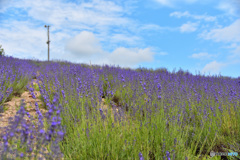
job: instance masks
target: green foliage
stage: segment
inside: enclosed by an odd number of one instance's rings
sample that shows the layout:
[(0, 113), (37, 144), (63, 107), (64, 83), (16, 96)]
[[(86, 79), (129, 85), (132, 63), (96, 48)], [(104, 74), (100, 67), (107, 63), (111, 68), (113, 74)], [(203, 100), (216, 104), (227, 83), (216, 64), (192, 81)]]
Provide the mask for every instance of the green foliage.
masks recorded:
[(7, 99), (6, 101), (9, 101), (13, 98), (11, 97), (17, 96), (15, 97), (20, 97), (21, 95), (24, 91), (29, 80), (27, 77), (22, 77), (19, 79), (16, 78), (14, 82), (10, 87), (14, 88), (13, 89), (13, 91)]
[(4, 97), (0, 103), (0, 105), (4, 104), (6, 102), (11, 100), (14, 96), (19, 97), (20, 97), (20, 96), (24, 91), (29, 80), (28, 77), (26, 77), (20, 76), (19, 78), (17, 75), (13, 83), (11, 84), (10, 85), (9, 80), (6, 80), (4, 84), (4, 85), (6, 88), (4, 92), (7, 93), (7, 88), (12, 88), (13, 90), (9, 96), (8, 97)]
[(40, 91), (38, 84), (34, 84), (34, 86), (33, 86), (36, 91)]
[(37, 61), (33, 61), (32, 63), (39, 67), (39, 65), (40, 67), (42, 63)]
[(2, 49), (2, 45), (0, 45), (0, 56), (5, 56), (5, 52), (3, 48)]

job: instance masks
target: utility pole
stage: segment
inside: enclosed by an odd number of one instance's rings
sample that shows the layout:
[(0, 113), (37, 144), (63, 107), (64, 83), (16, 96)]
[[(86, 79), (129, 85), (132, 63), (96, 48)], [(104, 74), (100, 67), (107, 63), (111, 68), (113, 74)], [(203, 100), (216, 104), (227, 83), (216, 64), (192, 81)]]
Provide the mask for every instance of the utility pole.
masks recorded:
[(49, 32), (49, 27), (51, 26), (47, 25), (49, 26), (46, 25), (43, 27), (48, 28), (48, 41), (46, 42), (48, 45), (48, 60), (49, 62), (50, 50), (50, 45)]

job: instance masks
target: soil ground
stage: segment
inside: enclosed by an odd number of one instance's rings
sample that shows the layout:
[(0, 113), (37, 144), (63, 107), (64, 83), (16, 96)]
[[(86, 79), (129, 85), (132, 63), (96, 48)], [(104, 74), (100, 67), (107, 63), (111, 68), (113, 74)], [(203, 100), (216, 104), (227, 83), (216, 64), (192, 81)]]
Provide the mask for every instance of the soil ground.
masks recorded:
[[(3, 142), (2, 135), (6, 134), (6, 128), (9, 124), (10, 121), (8, 121), (12, 118), (11, 122), (14, 119), (17, 112), (20, 108), (21, 103), (22, 99), (26, 105), (25, 106), (25, 111), (26, 111), (34, 118), (33, 123), (37, 124), (38, 119), (37, 116), (35, 105), (35, 102), (37, 102), (40, 107), (42, 105), (42, 101), (40, 99), (40, 92), (38, 91), (34, 91), (34, 93), (36, 97), (36, 99), (34, 99), (30, 93), (30, 91), (24, 91), (21, 95), (20, 97), (14, 97), (8, 102), (4, 103), (4, 106), (6, 109), (3, 114), (2, 112), (0, 115), (0, 152), (2, 151), (3, 147)], [(46, 112), (48, 111), (39, 107), (39, 109), (44, 116)], [(34, 84), (32, 85), (37, 85), (37, 81), (38, 80), (34, 79), (29, 83), (30, 86), (32, 82)], [(28, 122), (26, 123), (30, 123), (30, 119), (25, 114), (24, 119)], [(21, 127), (20, 125), (19, 130)]]

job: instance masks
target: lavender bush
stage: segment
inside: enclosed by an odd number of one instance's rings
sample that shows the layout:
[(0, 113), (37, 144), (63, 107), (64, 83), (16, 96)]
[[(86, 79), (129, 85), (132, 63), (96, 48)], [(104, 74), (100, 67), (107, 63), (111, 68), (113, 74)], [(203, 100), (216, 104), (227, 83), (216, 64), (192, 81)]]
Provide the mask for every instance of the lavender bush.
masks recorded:
[[(67, 62), (53, 62), (50, 63), (36, 62), (42, 66), (38, 68), (40, 74), (37, 78), (39, 81), (38, 86), (44, 106), (48, 111), (45, 116), (47, 120), (44, 124), (41, 113), (38, 110), (39, 118), (38, 128), (43, 128), (44, 125), (47, 130), (36, 130), (37, 136), (34, 142), (37, 146), (35, 150), (39, 150), (41, 145), (48, 146), (51, 154), (49, 157), (55, 158), (62, 153), (65, 159), (175, 159), (179, 160), (184, 159), (203, 159), (210, 158), (209, 154), (212, 149), (217, 152), (224, 151), (230, 151), (240, 152), (240, 78), (233, 78), (220, 76), (213, 76), (193, 75), (182, 70), (170, 72), (165, 69), (149, 70), (144, 68), (140, 68), (136, 70), (128, 69), (112, 66), (90, 66), (82, 64), (75, 64)], [(25, 156), (29, 147), (33, 142), (26, 138), (17, 148), (18, 152), (21, 145), (25, 146), (20, 156)], [(103, 97), (108, 108), (106, 113), (100, 108)], [(4, 143), (8, 142), (9, 138), (5, 134)], [(118, 112), (110, 109), (112, 108), (118, 108)], [(29, 137), (22, 134), (21, 137)]]
[[(10, 99), (14, 96), (20, 96), (28, 82), (33, 74), (35, 68), (29, 63), (26, 61), (21, 61), (17, 59), (10, 57), (0, 56), (0, 105), (3, 108), (3, 102), (4, 103), (7, 101), (12, 100)], [(1, 112), (3, 112), (3, 109), (2, 109), (1, 108)]]

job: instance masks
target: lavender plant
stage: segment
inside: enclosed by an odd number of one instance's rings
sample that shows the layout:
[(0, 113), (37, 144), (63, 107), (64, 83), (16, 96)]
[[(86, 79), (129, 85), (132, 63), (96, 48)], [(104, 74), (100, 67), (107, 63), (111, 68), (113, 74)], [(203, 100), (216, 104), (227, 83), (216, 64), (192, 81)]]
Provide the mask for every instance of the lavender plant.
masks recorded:
[(26, 61), (20, 61), (11, 57), (0, 56), (0, 85), (0, 106), (3, 106), (3, 103), (10, 100), (14, 96), (20, 96), (31, 77), (34, 71), (34, 67), (29, 63)]
[[(65, 159), (175, 159), (207, 159), (211, 150), (217, 151), (226, 151), (229, 149), (236, 152), (240, 151), (239, 141), (240, 133), (240, 113), (239, 109), (240, 105), (240, 78), (234, 78), (219, 76), (215, 76), (193, 75), (182, 70), (170, 72), (165, 69), (149, 70), (144, 68), (140, 68), (135, 70), (106, 65), (104, 66), (91, 66), (66, 62), (53, 62), (51, 63), (41, 63), (40, 74), (37, 78), (41, 81), (38, 85), (45, 108), (49, 111), (46, 116), (48, 120), (46, 125), (50, 132), (42, 131), (40, 132), (45, 135), (45, 141), (38, 140), (38, 146), (47, 142), (55, 145), (52, 150), (58, 145), (60, 147), (56, 153), (62, 153)], [(102, 98), (105, 98), (105, 103), (108, 107), (105, 113), (101, 107)], [(52, 138), (52, 133), (57, 133), (62, 138)], [(60, 110), (54, 105), (57, 100), (59, 102)], [(119, 108), (117, 112), (111, 108)], [(53, 132), (58, 129), (62, 131)]]

